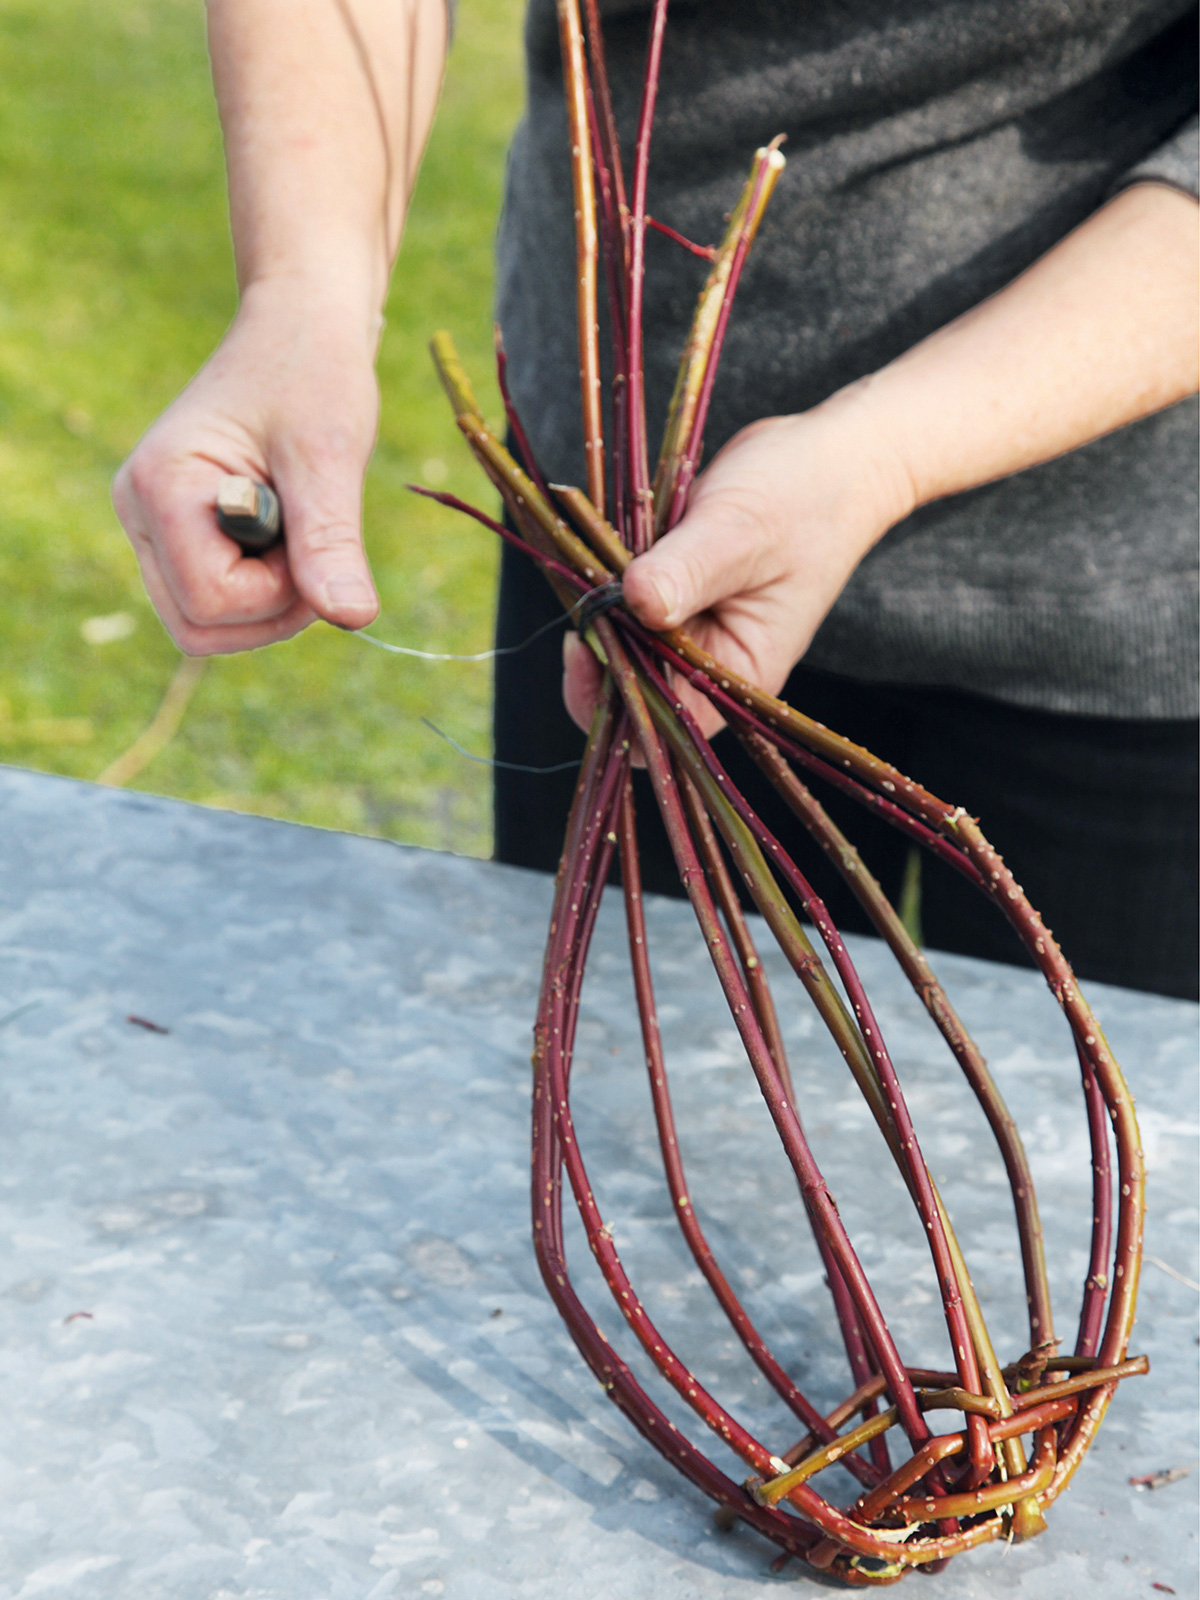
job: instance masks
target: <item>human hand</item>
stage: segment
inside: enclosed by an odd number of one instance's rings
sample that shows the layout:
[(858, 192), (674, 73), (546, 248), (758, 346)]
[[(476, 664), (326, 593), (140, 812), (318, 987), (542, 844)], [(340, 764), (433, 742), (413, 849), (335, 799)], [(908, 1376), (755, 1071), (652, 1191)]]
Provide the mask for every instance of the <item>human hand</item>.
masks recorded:
[[(769, 419), (738, 434), (696, 482), (689, 513), (675, 530), (627, 568), (623, 581), (626, 604), (649, 627), (685, 625), (714, 656), (770, 692), (778, 692), (856, 565), (886, 530), (916, 507), (1042, 463), (1192, 394), (1198, 385), (1196, 201), (1159, 183), (1143, 183), (1121, 192), (999, 292), (918, 343), (887, 366), (803, 414)], [(568, 634), (563, 694), (573, 718), (586, 727), (601, 677), (587, 647)], [(684, 684), (679, 691), (710, 735), (721, 723), (711, 707)]]
[[(677, 527), (629, 566), (622, 581), (626, 606), (639, 620), (655, 630), (682, 626), (719, 661), (770, 693), (778, 693), (859, 561), (879, 538), (914, 507), (914, 494), (907, 472), (875, 419), (869, 382), (847, 389), (808, 413), (770, 418), (751, 425), (728, 442), (696, 482), (687, 514)], [(601, 666), (573, 630), (564, 637), (564, 701), (575, 722), (587, 729), (602, 680)], [(679, 695), (709, 738), (722, 726), (722, 718), (698, 691), (678, 683)]]
[[(180, 648), (192, 656), (239, 651), (291, 637), (319, 616), (344, 628), (362, 628), (377, 615), (378, 603), (361, 542), (361, 493), (379, 413), (374, 367), (379, 321), (321, 287), (299, 279), (281, 278), (248, 285), (237, 316), (213, 357), (143, 437), (114, 479), (113, 503), (134, 547), (150, 599)], [(259, 558), (247, 558), (217, 527), (214, 509), (221, 480), (230, 472), (273, 483), (280, 497), (288, 540)]]

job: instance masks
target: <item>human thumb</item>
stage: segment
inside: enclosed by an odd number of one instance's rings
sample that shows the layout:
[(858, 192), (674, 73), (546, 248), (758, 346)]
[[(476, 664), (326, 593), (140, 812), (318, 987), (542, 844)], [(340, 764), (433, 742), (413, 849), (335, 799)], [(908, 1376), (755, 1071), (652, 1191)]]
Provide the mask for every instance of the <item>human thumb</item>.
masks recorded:
[(344, 629), (354, 630), (367, 626), (378, 615), (379, 603), (363, 547), (361, 527), (364, 465), (346, 453), (314, 450), (277, 467), (274, 474), (283, 512), (289, 566), (297, 591), (322, 618)]
[(724, 598), (744, 588), (761, 539), (756, 519), (749, 518), (744, 510), (726, 506), (719, 495), (712, 495), (690, 512), (677, 527), (629, 565), (623, 577), (624, 601), (641, 622), (654, 629), (676, 628)]

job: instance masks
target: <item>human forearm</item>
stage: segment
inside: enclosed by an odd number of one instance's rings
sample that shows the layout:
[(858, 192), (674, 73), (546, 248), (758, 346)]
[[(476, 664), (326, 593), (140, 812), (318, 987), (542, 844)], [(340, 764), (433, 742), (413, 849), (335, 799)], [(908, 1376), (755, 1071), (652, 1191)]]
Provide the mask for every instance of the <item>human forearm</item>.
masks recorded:
[(335, 283), (345, 295), (360, 295), (378, 313), (400, 236), (409, 195), (435, 109), (445, 55), (447, 24), (444, 0), (208, 0), (209, 38), (215, 88), (226, 144), (232, 228), (240, 287), (285, 276)]
[[(378, 403), (374, 366), (388, 276), (440, 86), (446, 39), (445, 0), (209, 0), (213, 76), (226, 139), (233, 235), (241, 296), (239, 312), (214, 356), (144, 437), (114, 479), (114, 504), (134, 546), (151, 599), (178, 643), (192, 654), (245, 649), (291, 636), (318, 616), (352, 629), (369, 623), (378, 607), (361, 541), (361, 487), (375, 437)], [(246, 559), (217, 528), (213, 505), (226, 472), (270, 480), (281, 495), (288, 540), (260, 559)]]
[(908, 481), (914, 507), (1043, 462), (1181, 399), (1197, 388), (1198, 338), (1197, 206), (1190, 198), (1165, 186), (1146, 184), (1124, 191), (1005, 288), (847, 392), (871, 419)]

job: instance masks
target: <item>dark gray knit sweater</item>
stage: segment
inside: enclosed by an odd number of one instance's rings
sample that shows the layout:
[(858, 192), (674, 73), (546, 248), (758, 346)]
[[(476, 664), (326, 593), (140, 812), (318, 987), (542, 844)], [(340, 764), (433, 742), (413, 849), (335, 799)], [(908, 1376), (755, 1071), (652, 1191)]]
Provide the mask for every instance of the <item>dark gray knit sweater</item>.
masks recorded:
[[(788, 163), (743, 282), (712, 407), (708, 453), (753, 418), (803, 409), (884, 363), (1013, 278), (1126, 183), (1152, 179), (1196, 193), (1196, 22), (1185, 0), (673, 0), (649, 184), (652, 214), (702, 242), (717, 239), (756, 146), (784, 131)], [(1196, 405), (1193, 399), (1055, 461), (923, 509), (890, 532), (860, 566), (817, 636), (806, 660), (862, 679), (958, 687), (1050, 711), (1167, 719), (1196, 715)], [(570, 185), (554, 0), (532, 0), (527, 26), (529, 104), (512, 149), (499, 246), (499, 308), (516, 400), (550, 477), (583, 481), (576, 366)], [(648, 240), (647, 404), (653, 449), (704, 266), (664, 238)], [(646, 0), (602, 0), (617, 116), (626, 151), (631, 150), (649, 14)]]

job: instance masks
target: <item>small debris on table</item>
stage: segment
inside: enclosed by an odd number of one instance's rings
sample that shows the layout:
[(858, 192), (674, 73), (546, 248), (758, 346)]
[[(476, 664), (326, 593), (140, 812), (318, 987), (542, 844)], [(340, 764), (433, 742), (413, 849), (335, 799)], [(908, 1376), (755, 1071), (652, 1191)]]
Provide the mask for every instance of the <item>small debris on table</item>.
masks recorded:
[(1188, 1476), (1198, 1464), (1194, 1462), (1184, 1466), (1179, 1466), (1129, 1478), (1129, 1483), (1140, 1491), (1158, 1489)]
[(167, 1027), (135, 1014), (130, 1014), (125, 1018), (128, 1023), (160, 1035), (167, 1035), (171, 1031)]

